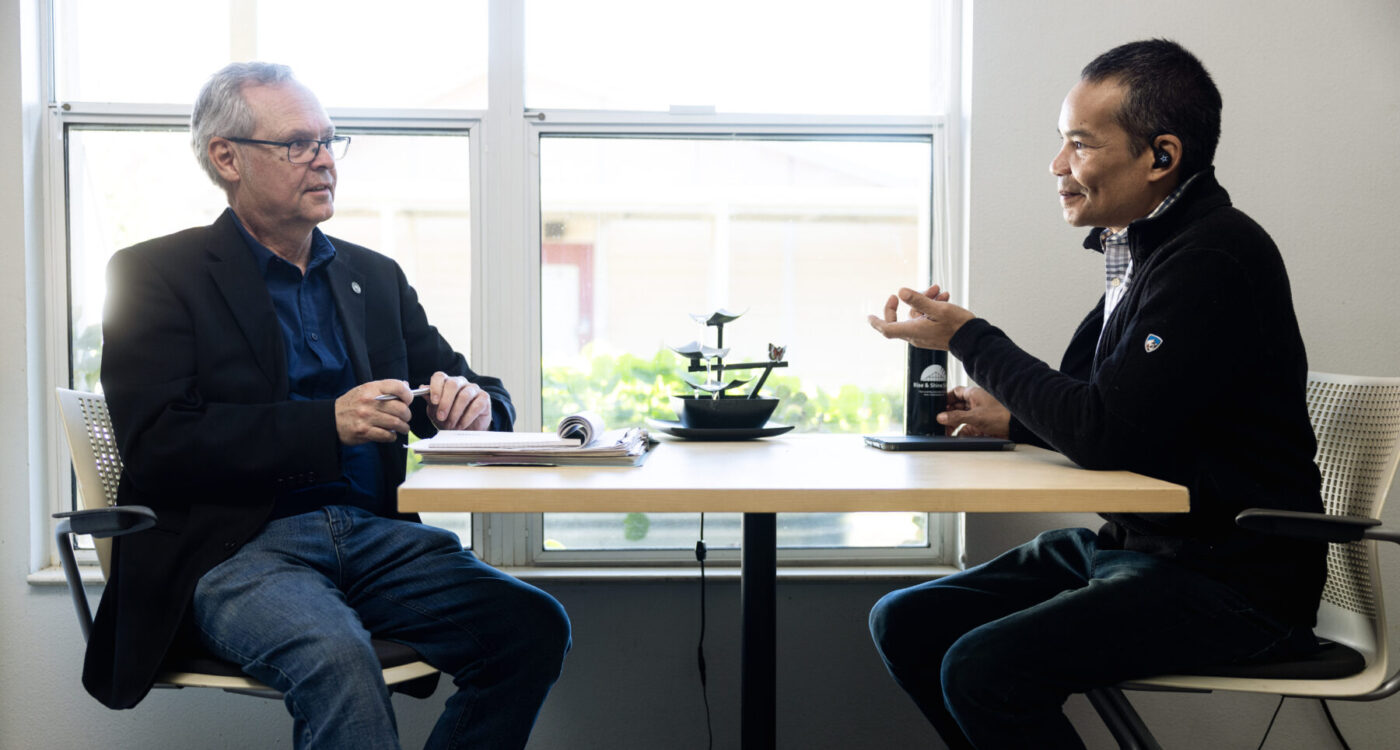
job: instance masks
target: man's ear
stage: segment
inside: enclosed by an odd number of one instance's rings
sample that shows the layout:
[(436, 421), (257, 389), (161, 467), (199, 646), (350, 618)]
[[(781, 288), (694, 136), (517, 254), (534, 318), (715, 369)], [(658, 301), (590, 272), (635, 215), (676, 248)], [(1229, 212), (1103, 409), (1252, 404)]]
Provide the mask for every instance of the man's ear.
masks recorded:
[(1181, 140), (1177, 136), (1170, 134), (1161, 134), (1153, 137), (1150, 148), (1152, 160), (1152, 165), (1148, 175), (1149, 181), (1158, 181), (1164, 179), (1178, 179), (1182, 150)]
[(241, 165), (232, 142), (216, 137), (210, 140), (207, 147), (209, 159), (225, 183), (231, 185), (237, 183), (241, 177)]

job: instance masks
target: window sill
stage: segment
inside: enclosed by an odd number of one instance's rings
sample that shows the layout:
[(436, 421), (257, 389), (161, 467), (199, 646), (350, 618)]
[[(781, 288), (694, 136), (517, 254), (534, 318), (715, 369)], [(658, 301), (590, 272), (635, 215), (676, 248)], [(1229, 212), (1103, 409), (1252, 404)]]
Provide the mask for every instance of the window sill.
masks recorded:
[[(632, 580), (649, 581), (694, 581), (700, 579), (699, 565), (691, 564), (683, 566), (537, 566), (505, 567), (499, 569), (521, 579), (533, 582), (607, 582)], [(778, 566), (777, 579), (784, 582), (805, 581), (913, 580), (922, 581), (953, 574), (957, 569), (950, 566)], [(732, 566), (711, 566), (705, 569), (706, 580), (740, 581), (740, 570)]]
[[(696, 581), (701, 574), (697, 565), (682, 566), (536, 566), (500, 567), (502, 571), (526, 581), (592, 582), (651, 581)], [(797, 581), (928, 580), (954, 573), (958, 569), (948, 566), (779, 566), (777, 580), (791, 582)], [(27, 583), (37, 586), (64, 586), (66, 581), (61, 567), (53, 566), (28, 574)], [(709, 566), (706, 571), (706, 580), (739, 581), (740, 569), (730, 566)], [(101, 585), (104, 581), (97, 566), (82, 565), (80, 572), (84, 585)]]
[[(31, 573), (27, 577), (27, 582), (32, 585), (43, 586), (55, 585), (66, 586), (67, 582), (61, 566), (50, 566)], [(105, 583), (100, 570), (96, 565), (79, 565), (80, 576), (84, 585), (100, 585)]]

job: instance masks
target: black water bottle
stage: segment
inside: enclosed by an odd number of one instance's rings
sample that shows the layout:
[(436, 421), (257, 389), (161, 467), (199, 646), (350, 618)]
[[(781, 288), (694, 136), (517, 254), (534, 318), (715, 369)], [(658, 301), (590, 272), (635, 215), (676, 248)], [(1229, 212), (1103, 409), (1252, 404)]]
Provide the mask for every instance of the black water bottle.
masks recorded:
[(909, 345), (907, 356), (907, 388), (905, 404), (905, 434), (910, 435), (937, 435), (945, 433), (943, 427), (936, 420), (936, 416), (947, 409), (947, 352), (921, 348)]

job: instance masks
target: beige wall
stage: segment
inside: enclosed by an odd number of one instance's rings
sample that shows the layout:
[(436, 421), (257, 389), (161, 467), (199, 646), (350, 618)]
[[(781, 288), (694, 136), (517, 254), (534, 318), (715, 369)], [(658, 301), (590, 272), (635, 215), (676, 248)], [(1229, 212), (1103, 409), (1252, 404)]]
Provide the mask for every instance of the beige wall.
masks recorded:
[[(1299, 316), (1315, 368), (1380, 375), (1400, 373), (1400, 318), (1393, 288), (1400, 276), (1400, 250), (1389, 225), (1400, 176), (1400, 10), (1394, 0), (1355, 0), (1323, 6), (1303, 0), (1259, 2), (1199, 0), (1159, 3), (1094, 0), (986, 0), (976, 3), (970, 223), (972, 306), (1042, 357), (1057, 358), (1071, 324), (1095, 298), (1096, 258), (1076, 249), (1079, 233), (1061, 225), (1046, 167), (1054, 147), (1054, 123), (1060, 99), (1088, 58), (1118, 42), (1151, 35), (1173, 36), (1201, 55), (1221, 86), (1227, 105), (1219, 175), (1238, 203), (1268, 228), (1282, 248), (1292, 273)], [(205, 692), (155, 694), (133, 712), (107, 712), (77, 689), (79, 638), (63, 590), (24, 582), (37, 541), (28, 532), (45, 503), (33, 445), (43, 441), (45, 399), (37, 375), (40, 338), (25, 311), (38, 309), (31, 280), (41, 269), (33, 227), (39, 210), (23, 179), (37, 154), (25, 152), (22, 134), (40, 123), (32, 81), (21, 79), (21, 59), (35, 60), (34, 0), (0, 0), (0, 256), (7, 271), (0, 279), (0, 411), (9, 421), (0, 470), (0, 749), (75, 747), (89, 741), (118, 748), (287, 747), (290, 725), (278, 703)], [(703, 747), (703, 724), (693, 663), (695, 631), (693, 583), (547, 583), (575, 617), (576, 648), (537, 728), (531, 749)], [(884, 675), (863, 633), (864, 614), (885, 582), (780, 584), (779, 735), (783, 748), (937, 747), (931, 732)], [(1149, 695), (1135, 698), (1167, 747), (1254, 747), (1274, 705), (1263, 697)], [(711, 596), (711, 693), (718, 749), (736, 747), (736, 587), (722, 583)], [(1389, 748), (1400, 733), (1400, 712), (1387, 704), (1338, 705), (1335, 713), (1354, 748)], [(1060, 519), (972, 516), (968, 522), (970, 554), (981, 557)], [(1268, 748), (1294, 750), (1328, 746), (1325, 724), (1314, 704), (1286, 704)], [(446, 691), (430, 701), (398, 703), (406, 743), (421, 743)], [(1093, 749), (1112, 745), (1078, 698), (1069, 708)], [(1393, 553), (1385, 558), (1389, 581), (1400, 581)], [(634, 660), (647, 666), (633, 675), (617, 671)], [(1400, 522), (1394, 506), (1386, 520)]]

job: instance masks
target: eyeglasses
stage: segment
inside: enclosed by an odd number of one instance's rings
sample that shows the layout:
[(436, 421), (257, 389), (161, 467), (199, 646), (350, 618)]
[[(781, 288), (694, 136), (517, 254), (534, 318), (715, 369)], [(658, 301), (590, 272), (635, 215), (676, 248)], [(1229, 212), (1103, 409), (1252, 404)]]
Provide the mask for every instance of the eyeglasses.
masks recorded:
[(328, 148), (332, 158), (338, 161), (346, 156), (351, 139), (349, 136), (335, 136), (325, 139), (303, 139), (282, 142), (247, 138), (223, 137), (227, 140), (236, 143), (284, 147), (287, 152), (287, 160), (293, 164), (304, 164), (315, 160), (323, 146)]

